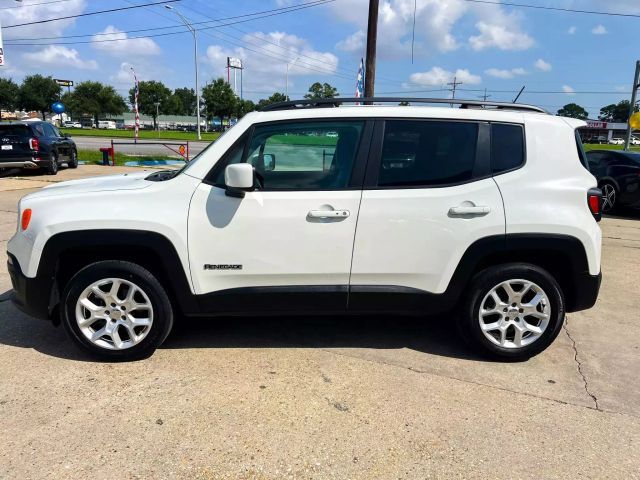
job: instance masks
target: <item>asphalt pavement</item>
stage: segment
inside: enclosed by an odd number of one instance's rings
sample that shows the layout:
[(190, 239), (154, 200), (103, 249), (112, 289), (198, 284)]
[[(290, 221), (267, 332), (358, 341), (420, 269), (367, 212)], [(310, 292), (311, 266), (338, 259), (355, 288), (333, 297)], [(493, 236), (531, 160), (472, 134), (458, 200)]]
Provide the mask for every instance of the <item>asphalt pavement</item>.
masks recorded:
[[(566, 327), (548, 351), (523, 363), (497, 363), (479, 358), (459, 341), (448, 315), (431, 321), (395, 317), (226, 319), (181, 321), (166, 343), (149, 360), (118, 364), (95, 362), (77, 350), (63, 330), (19, 313), (8, 300), (10, 283), (5, 269), (0, 274), (0, 478), (150, 478), (251, 479), (307, 478), (320, 479), (445, 479), (640, 479), (640, 258), (640, 215), (603, 219), (603, 286), (595, 308), (568, 316)], [(125, 170), (83, 165), (75, 171), (63, 170), (55, 177), (0, 178), (0, 250), (16, 229), (16, 203), (23, 195), (53, 181)]]
[[(138, 140), (137, 145), (116, 145), (116, 151), (127, 154), (136, 155), (162, 155), (179, 156), (165, 146), (154, 144), (154, 142), (164, 142), (172, 144), (173, 150), (177, 149), (177, 144), (186, 144), (186, 141), (174, 140), (146, 140)], [(111, 138), (103, 137), (96, 137), (74, 136), (73, 139), (76, 144), (78, 149), (94, 150), (98, 150), (103, 147), (109, 147), (111, 144)], [(207, 141), (189, 141), (190, 158), (195, 156), (211, 143)], [(132, 142), (134, 139), (126, 138), (113, 138), (114, 142)]]

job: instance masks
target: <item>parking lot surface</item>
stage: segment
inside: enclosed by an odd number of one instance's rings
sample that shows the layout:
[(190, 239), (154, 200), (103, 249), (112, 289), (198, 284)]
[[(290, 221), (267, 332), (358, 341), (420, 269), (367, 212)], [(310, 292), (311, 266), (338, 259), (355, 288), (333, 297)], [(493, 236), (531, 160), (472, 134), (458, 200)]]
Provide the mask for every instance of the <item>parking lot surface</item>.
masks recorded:
[[(640, 479), (640, 214), (603, 219), (603, 282), (598, 304), (591, 310), (569, 315), (565, 329), (551, 347), (541, 355), (522, 363), (494, 363), (478, 358), (459, 341), (450, 317), (427, 320), (389, 317), (229, 319), (182, 321), (161, 349), (147, 360), (122, 364), (96, 363), (77, 350), (62, 330), (19, 313), (9, 301), (10, 282), (5, 267), (0, 272), (0, 478), (175, 478), (230, 479), (310, 478), (326, 479), (417, 478), (590, 478)], [(4, 252), (17, 224), (18, 198), (49, 183), (66, 179), (140, 169), (82, 166), (75, 171), (63, 170), (56, 177), (34, 176), (0, 179), (0, 249)]]

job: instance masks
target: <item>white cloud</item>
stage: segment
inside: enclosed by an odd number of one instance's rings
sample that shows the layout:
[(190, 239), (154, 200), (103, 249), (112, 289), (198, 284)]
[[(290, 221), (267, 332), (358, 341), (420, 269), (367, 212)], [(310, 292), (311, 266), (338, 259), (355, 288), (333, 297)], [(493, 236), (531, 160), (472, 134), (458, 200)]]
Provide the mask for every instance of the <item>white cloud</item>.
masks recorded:
[(566, 85), (563, 85), (562, 88), (563, 92), (569, 95), (573, 95), (575, 94), (575, 90), (570, 86)]
[(481, 83), (482, 80), (480, 76), (471, 74), (468, 69), (459, 69), (454, 72), (448, 71), (436, 66), (430, 70), (425, 72), (418, 72), (410, 75), (410, 82), (422, 86), (442, 86), (452, 81), (455, 77), (457, 81), (465, 84), (472, 85)]
[[(85, 0), (68, 0), (64, 2), (37, 2), (38, 6), (28, 6), (30, 2), (24, 1), (20, 4), (12, 2), (16, 8), (2, 10), (2, 23), (4, 26), (31, 23), (31, 25), (22, 26), (3, 30), (4, 40), (21, 38), (59, 36), (63, 33), (65, 29), (75, 23), (76, 19), (68, 19), (51, 22), (32, 24), (35, 22), (42, 20), (66, 16), (72, 16), (83, 12), (87, 3)], [(5, 1), (5, 5), (10, 4)]]
[(572, 26), (568, 29), (567, 33), (571, 35), (575, 34), (577, 30), (577, 27), (573, 26)]
[(245, 64), (244, 79), (244, 88), (248, 90), (255, 89), (262, 91), (284, 91), (286, 70), (289, 63), (289, 90), (292, 90), (295, 76), (312, 75), (320, 79), (336, 72), (339, 60), (333, 53), (317, 51), (303, 38), (294, 35), (276, 31), (268, 33), (258, 32), (244, 35), (241, 40), (250, 48), (260, 47), (261, 54), (241, 47), (231, 48), (215, 45), (209, 46), (206, 51), (206, 61), (209, 65), (209, 76), (226, 78), (226, 56), (241, 58)]
[(26, 61), (40, 65), (48, 65), (58, 67), (69, 67), (81, 69), (95, 69), (99, 66), (95, 60), (88, 60), (86, 61), (81, 59), (77, 50), (55, 45), (51, 45), (40, 51), (26, 53), (22, 56)]
[[(520, 31), (520, 16), (517, 12), (508, 14), (498, 5), (483, 5), (471, 4), (463, 0), (422, 0), (414, 5), (414, 0), (388, 0), (380, 3), (378, 30), (378, 56), (385, 59), (407, 58), (411, 53), (411, 48), (415, 6), (415, 43), (414, 48), (415, 58), (426, 57), (438, 52), (449, 52), (457, 49), (465, 42), (455, 27), (467, 16), (475, 17), (480, 34), (469, 40), (476, 49), (495, 48), (506, 50), (521, 50), (531, 47), (534, 43), (532, 38)], [(351, 52), (359, 56), (364, 54), (364, 33), (366, 29), (368, 0), (342, 0), (330, 6), (339, 20), (356, 26), (357, 30), (336, 45), (339, 49)]]
[(492, 68), (485, 70), (485, 73), (490, 76), (497, 78), (506, 79), (511, 79), (516, 76), (525, 75), (527, 72), (523, 68), (503, 69)]
[(129, 57), (132, 55), (158, 55), (161, 51), (159, 46), (151, 38), (135, 38), (129, 39), (127, 34), (113, 26), (109, 25), (102, 31), (92, 37), (92, 41), (97, 41), (100, 43), (92, 43), (93, 47), (114, 56), (124, 56)]
[(539, 70), (547, 72), (552, 70), (552, 65), (544, 60), (540, 58), (534, 64), (535, 68)]
[(592, 34), (597, 35), (603, 35), (608, 33), (606, 27), (600, 24), (596, 26), (591, 30), (591, 32)]
[(483, 50), (491, 47), (495, 47), (501, 50), (526, 50), (534, 45), (533, 39), (525, 33), (510, 30), (506, 25), (501, 25), (489, 24), (482, 21), (475, 24), (480, 32), (480, 35), (470, 37), (469, 42), (472, 48), (477, 51)]

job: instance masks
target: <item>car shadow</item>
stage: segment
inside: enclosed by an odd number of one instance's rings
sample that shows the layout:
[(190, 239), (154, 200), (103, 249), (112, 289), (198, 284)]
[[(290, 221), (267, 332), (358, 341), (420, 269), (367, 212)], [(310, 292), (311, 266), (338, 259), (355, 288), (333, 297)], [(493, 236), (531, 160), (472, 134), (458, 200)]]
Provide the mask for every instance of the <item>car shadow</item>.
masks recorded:
[[(481, 360), (457, 335), (453, 319), (451, 316), (430, 318), (380, 315), (361, 316), (297, 316), (275, 317), (223, 317), (195, 319), (178, 318), (171, 334), (160, 349), (261, 348), (316, 348), (409, 349), (428, 354), (470, 360)], [(0, 344), (23, 348), (30, 348), (47, 355), (76, 361), (95, 361), (74, 345), (62, 327), (54, 327), (48, 322), (31, 318), (18, 311), (11, 303), (6, 293), (0, 296)]]
[(612, 214), (607, 214), (603, 215), (603, 218), (617, 219), (626, 220), (640, 220), (640, 209), (625, 208), (621, 208), (617, 210)]

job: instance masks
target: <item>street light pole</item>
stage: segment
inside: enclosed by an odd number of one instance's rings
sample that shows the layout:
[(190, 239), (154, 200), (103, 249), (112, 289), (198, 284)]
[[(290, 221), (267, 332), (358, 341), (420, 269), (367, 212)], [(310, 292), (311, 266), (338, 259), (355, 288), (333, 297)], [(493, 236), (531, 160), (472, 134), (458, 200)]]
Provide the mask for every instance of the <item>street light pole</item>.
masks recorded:
[(156, 107), (156, 124), (157, 136), (159, 139), (160, 134), (159, 133), (159, 108), (160, 102), (154, 102), (154, 103)]
[(169, 5), (165, 5), (165, 8), (173, 11), (187, 27), (191, 33), (194, 40), (194, 52), (195, 74), (196, 107), (197, 123), (197, 136), (198, 140), (201, 140), (201, 128), (200, 105), (199, 73), (198, 70), (198, 52), (197, 31), (185, 17), (173, 7)]
[(285, 94), (286, 100), (289, 100), (288, 91), (288, 80), (289, 68), (295, 64), (299, 59), (301, 57), (297, 56), (293, 61), (287, 63), (286, 69), (285, 88)]

